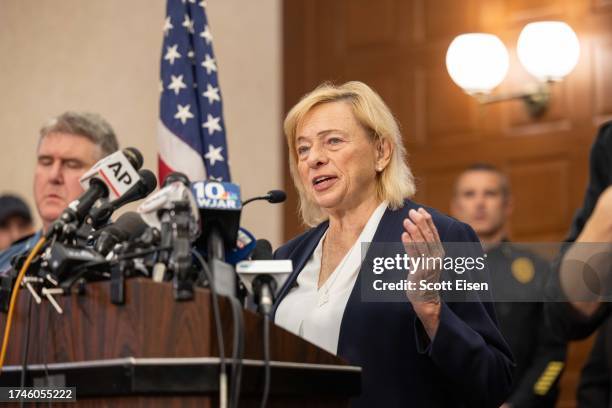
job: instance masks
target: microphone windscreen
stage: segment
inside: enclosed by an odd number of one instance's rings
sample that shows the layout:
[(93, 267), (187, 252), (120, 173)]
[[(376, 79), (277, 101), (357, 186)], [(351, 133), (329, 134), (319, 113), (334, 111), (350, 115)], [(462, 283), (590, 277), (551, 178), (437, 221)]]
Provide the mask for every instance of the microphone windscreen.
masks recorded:
[(188, 177), (183, 173), (179, 172), (175, 172), (171, 173), (164, 179), (163, 184), (164, 187), (175, 181), (179, 181), (185, 185), (188, 186), (190, 185), (190, 181)]
[(263, 239), (256, 240), (256, 244), (251, 255), (251, 260), (273, 260), (273, 252), (271, 243), (267, 240)]
[(118, 218), (116, 222), (105, 227), (98, 231), (97, 238), (94, 247), (96, 251), (103, 255), (105, 255), (109, 253), (117, 243), (135, 239), (139, 237), (144, 233), (148, 226), (136, 212), (126, 212)]
[(143, 163), (143, 157), (140, 151), (137, 149), (133, 147), (128, 147), (122, 150), (122, 151), (130, 163), (134, 168), (134, 169), (138, 170), (142, 167)]
[(127, 235), (127, 239), (134, 239), (138, 237), (144, 233), (148, 226), (139, 214), (135, 212), (130, 211), (125, 213), (120, 216), (112, 226), (116, 229)]
[(284, 191), (280, 190), (272, 190), (268, 192), (268, 202), (273, 203), (280, 203), (285, 201), (286, 199), (286, 194)]
[(147, 169), (143, 169), (139, 171), (142, 182), (144, 186), (145, 190), (143, 190), (145, 196), (151, 193), (157, 186), (157, 179), (154, 173)]

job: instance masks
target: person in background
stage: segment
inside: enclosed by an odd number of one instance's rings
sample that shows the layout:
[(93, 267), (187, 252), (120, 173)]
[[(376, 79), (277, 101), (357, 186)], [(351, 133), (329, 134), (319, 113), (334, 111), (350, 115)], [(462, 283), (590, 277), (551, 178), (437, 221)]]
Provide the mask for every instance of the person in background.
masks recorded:
[(5, 250), (17, 241), (34, 233), (34, 229), (33, 222), (30, 210), (28, 206), (20, 197), (10, 194), (0, 195), (0, 251)]
[(549, 283), (548, 294), (550, 300), (546, 305), (547, 316), (551, 326), (557, 335), (567, 340), (584, 339), (600, 329), (589, 359), (583, 369), (578, 394), (579, 407), (612, 407), (612, 390), (609, 383), (612, 373), (612, 321), (610, 317), (612, 312), (612, 208), (612, 120), (601, 126), (591, 148), (589, 163), (589, 180), (584, 197), (582, 206), (575, 215), (565, 245), (561, 250)]
[(550, 267), (546, 261), (529, 251), (511, 244), (508, 240), (508, 223), (512, 210), (512, 199), (508, 177), (497, 168), (488, 164), (475, 164), (464, 170), (456, 180), (451, 205), (452, 215), (473, 227), (485, 248), (494, 298), (503, 299), (494, 303), (501, 331), (510, 346), (516, 362), (512, 392), (504, 406), (521, 408), (534, 407), (554, 407), (559, 393), (558, 382), (566, 356), (566, 344), (554, 336), (545, 324), (544, 306), (542, 302), (533, 302), (534, 298), (544, 300), (546, 284), (550, 274)]
[(609, 373), (611, 364), (612, 352), (612, 340), (610, 337), (612, 321), (608, 319), (602, 325), (599, 330), (591, 351), (588, 358), (581, 371), (577, 394), (577, 408), (598, 408), (610, 406), (610, 377)]
[[(351, 402), (352, 407), (483, 407), (498, 408), (508, 395), (511, 386), (512, 356), (496, 325), (495, 315), (488, 294), (466, 294), (466, 301), (449, 303), (437, 289), (425, 289), (421, 292), (400, 289), (396, 301), (362, 299), (373, 270), (361, 256), (362, 244), (371, 243), (374, 252), (396, 247), (410, 257), (440, 257), (441, 242), (473, 244), (481, 251), (477, 236), (469, 226), (430, 208), (426, 208), (411, 200), (415, 187), (398, 124), (383, 99), (364, 83), (354, 81), (339, 85), (323, 84), (302, 98), (289, 112), (284, 123), (291, 173), (298, 192), (302, 219), (311, 229), (280, 247), (275, 253), (276, 259), (292, 259), (294, 271), (280, 290), (273, 315), (275, 323), (362, 368), (361, 395)], [(434, 267), (418, 267), (413, 270), (398, 269), (398, 276), (413, 283), (440, 283), (440, 271)], [(463, 273), (450, 269), (449, 274)]]
[(0, 274), (6, 273), (10, 267), (10, 262), (13, 257), (29, 250), (38, 240), (40, 236), (73, 200), (83, 193), (79, 180), (85, 172), (103, 157), (119, 149), (115, 133), (107, 121), (97, 114), (84, 112), (66, 112), (52, 119), (42, 127), (36, 152), (36, 160), (33, 183), (36, 208), (42, 222), (42, 228), (28, 239), (23, 240), (0, 253)]

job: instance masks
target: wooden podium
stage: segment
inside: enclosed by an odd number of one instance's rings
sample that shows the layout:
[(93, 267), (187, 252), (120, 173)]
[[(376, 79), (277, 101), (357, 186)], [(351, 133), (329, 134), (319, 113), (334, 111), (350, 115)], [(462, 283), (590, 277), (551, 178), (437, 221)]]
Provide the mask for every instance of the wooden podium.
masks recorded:
[[(43, 386), (48, 379), (53, 384), (75, 387), (78, 406), (205, 407), (218, 407), (219, 354), (210, 293), (207, 289), (197, 289), (194, 300), (182, 302), (173, 299), (172, 285), (139, 278), (126, 281), (125, 305), (113, 305), (110, 299), (110, 282), (90, 283), (85, 288), (85, 293), (57, 298), (64, 312), (59, 315), (45, 299), (40, 306), (33, 302), (31, 311), (26, 386)], [(341, 359), (272, 324), (270, 329), (271, 387), (268, 407), (325, 407), (348, 406), (349, 398), (360, 394), (361, 369), (347, 364)], [(240, 407), (259, 406), (264, 383), (263, 356), (263, 319), (254, 313), (243, 311), (245, 338)], [(25, 290), (21, 290), (14, 319), (5, 366), (0, 377), (0, 386), (19, 387), (26, 336), (27, 310), (31, 295)], [(220, 312), (222, 321), (226, 358), (231, 357), (233, 332), (231, 308), (227, 299), (220, 297)], [(0, 327), (4, 328), (6, 316), (2, 314)], [(228, 374), (232, 366), (228, 360)]]

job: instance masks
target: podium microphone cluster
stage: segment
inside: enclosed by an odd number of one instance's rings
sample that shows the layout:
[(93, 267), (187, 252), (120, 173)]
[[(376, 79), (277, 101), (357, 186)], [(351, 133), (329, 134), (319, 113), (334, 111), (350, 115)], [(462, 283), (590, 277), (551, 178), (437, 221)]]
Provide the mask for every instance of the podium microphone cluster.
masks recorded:
[(75, 200), (71, 202), (49, 230), (48, 236), (63, 232), (69, 224), (73, 224), (77, 227), (81, 224), (98, 199), (110, 197), (119, 198), (137, 184), (140, 179), (138, 171), (142, 166), (143, 162), (142, 154), (137, 149), (130, 147), (110, 154), (99, 161), (79, 180), (85, 192)]
[(119, 208), (127, 204), (144, 198), (154, 191), (157, 186), (157, 180), (155, 174), (151, 171), (147, 169), (141, 169), (138, 172), (140, 178), (133, 187), (130, 188), (125, 194), (114, 200), (92, 208), (89, 214), (87, 221), (93, 228), (99, 228), (107, 223), (114, 212)]

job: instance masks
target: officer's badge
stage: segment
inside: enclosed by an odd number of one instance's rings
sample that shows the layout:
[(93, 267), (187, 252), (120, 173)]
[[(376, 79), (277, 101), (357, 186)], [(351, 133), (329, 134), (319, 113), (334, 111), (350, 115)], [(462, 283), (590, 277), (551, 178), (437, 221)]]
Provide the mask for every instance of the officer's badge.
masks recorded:
[(525, 257), (519, 257), (512, 262), (511, 269), (512, 273), (516, 280), (523, 284), (529, 283), (533, 278), (535, 273), (534, 264), (529, 258)]

